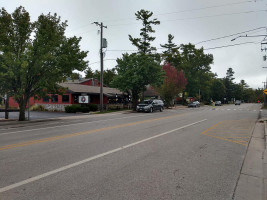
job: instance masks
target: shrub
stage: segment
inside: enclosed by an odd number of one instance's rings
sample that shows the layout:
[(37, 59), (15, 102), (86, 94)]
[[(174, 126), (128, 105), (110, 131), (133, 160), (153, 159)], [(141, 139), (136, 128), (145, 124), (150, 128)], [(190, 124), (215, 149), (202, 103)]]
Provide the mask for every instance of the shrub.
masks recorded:
[(88, 104), (87, 106), (89, 109), (89, 111), (93, 111), (94, 112), (98, 110), (98, 106), (95, 104)]
[(98, 106), (95, 104), (89, 104), (84, 107), (80, 107), (82, 106), (78, 104), (72, 104), (74, 105), (66, 106), (65, 108), (65, 112), (68, 113), (72, 113), (81, 112), (86, 113), (90, 111), (96, 111), (98, 110)]
[(68, 113), (74, 113), (82, 111), (81, 110), (81, 106), (79, 105), (69, 105), (71, 106), (66, 106), (65, 108), (65, 112)]
[(30, 109), (33, 111), (45, 111), (45, 109), (43, 105), (35, 105)]

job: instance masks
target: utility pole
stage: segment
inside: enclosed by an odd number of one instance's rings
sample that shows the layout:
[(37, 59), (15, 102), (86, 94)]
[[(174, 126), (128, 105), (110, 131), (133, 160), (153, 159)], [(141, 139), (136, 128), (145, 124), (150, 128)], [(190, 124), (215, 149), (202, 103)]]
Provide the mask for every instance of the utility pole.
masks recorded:
[(107, 28), (107, 26), (103, 26), (103, 23), (93, 22), (98, 26), (100, 26), (100, 109), (101, 113), (103, 110), (103, 27), (106, 28)]
[(9, 110), (8, 112), (9, 104), (9, 96), (7, 93), (5, 96), (5, 119), (9, 119)]

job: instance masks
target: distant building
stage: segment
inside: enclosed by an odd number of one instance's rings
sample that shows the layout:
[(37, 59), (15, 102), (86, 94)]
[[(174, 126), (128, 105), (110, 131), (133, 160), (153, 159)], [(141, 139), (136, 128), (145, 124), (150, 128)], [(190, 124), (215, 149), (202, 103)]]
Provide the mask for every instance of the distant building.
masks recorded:
[[(43, 105), (45, 109), (51, 110), (55, 110), (64, 111), (66, 106), (73, 104), (79, 104), (79, 96), (86, 96), (88, 99), (88, 104), (100, 104), (100, 82), (96, 79), (91, 78), (89, 79), (67, 80), (66, 82), (60, 83), (58, 85), (67, 89), (63, 95), (55, 94), (48, 94), (48, 96), (43, 98), (33, 97), (30, 98), (30, 106), (35, 105)], [(124, 98), (124, 94), (120, 90), (113, 88), (107, 87), (103, 84), (103, 102), (104, 106), (114, 102), (118, 103), (122, 103)], [(10, 98), (9, 103), (9, 107), (19, 107), (18, 103), (12, 98)]]

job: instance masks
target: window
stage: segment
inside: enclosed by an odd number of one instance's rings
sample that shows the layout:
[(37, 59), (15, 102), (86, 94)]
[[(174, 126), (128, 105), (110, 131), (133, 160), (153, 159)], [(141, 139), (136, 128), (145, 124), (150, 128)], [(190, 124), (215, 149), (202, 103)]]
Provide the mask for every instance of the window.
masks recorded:
[(43, 97), (43, 102), (47, 102), (48, 104), (49, 100), (49, 97), (47, 96), (48, 97)]
[(58, 101), (58, 95), (52, 95), (51, 98), (51, 102), (53, 103), (57, 103)]
[(63, 95), (62, 98), (62, 102), (69, 103), (69, 95)]

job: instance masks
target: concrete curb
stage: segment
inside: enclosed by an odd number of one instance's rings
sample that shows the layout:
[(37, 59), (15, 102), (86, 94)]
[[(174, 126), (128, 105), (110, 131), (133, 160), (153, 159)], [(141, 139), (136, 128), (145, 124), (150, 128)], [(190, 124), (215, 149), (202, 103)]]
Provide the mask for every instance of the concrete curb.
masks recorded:
[[(243, 164), (241, 170), (240, 174), (234, 194), (233, 199), (238, 200), (261, 200), (266, 199), (266, 193), (265, 184), (264, 184), (267, 180), (265, 174), (267, 163), (267, 155), (265, 158), (264, 154), (266, 153), (266, 143), (265, 139), (266, 131), (266, 125), (265, 127), (266, 121), (264, 124), (259, 121), (255, 123), (247, 149)], [(266, 166), (264, 161), (264, 157), (266, 160)]]

